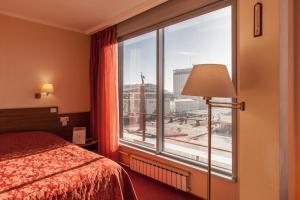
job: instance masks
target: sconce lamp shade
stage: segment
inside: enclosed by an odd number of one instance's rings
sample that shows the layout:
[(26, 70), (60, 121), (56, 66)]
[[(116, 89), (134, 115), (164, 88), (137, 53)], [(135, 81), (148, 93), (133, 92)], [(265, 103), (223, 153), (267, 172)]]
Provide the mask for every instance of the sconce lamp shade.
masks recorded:
[(53, 84), (43, 84), (41, 89), (41, 93), (46, 93), (47, 94), (55, 92), (54, 91)]
[(182, 92), (182, 95), (194, 96), (213, 97), (236, 97), (236, 92), (225, 65), (215, 64), (199, 64), (194, 66), (187, 80)]

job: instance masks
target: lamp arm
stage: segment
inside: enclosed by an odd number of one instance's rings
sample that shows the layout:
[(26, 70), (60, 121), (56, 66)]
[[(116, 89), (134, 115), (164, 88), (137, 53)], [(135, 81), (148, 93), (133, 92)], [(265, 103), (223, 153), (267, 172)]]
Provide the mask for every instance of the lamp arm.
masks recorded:
[(210, 101), (206, 102), (209, 104), (213, 107), (228, 108), (237, 109), (241, 109), (239, 110), (244, 111), (245, 109), (245, 104), (244, 100), (243, 102), (236, 102), (238, 103), (234, 102), (233, 103), (227, 102), (215, 102)]

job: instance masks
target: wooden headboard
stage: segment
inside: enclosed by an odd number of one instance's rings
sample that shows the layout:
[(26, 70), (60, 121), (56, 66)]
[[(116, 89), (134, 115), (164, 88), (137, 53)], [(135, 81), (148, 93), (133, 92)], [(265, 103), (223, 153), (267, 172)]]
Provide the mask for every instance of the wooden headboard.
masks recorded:
[(23, 131), (47, 131), (55, 133), (58, 133), (60, 125), (59, 122), (58, 107), (43, 107), (41, 108), (24, 108), (4, 109), (0, 109), (0, 133), (8, 132)]

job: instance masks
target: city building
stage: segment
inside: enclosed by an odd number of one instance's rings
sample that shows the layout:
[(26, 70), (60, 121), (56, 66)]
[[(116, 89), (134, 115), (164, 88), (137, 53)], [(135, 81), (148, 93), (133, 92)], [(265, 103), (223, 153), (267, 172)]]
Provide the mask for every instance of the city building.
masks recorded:
[[(138, 122), (139, 115), (141, 110), (141, 88), (142, 84), (126, 84), (128, 85), (124, 85), (123, 94), (123, 117), (125, 118), (130, 116), (130, 123), (134, 123)], [(151, 84), (147, 83), (144, 86), (145, 114), (146, 120), (154, 120), (156, 116), (156, 105), (157, 89), (155, 84)], [(173, 97), (172, 93), (165, 91), (164, 102), (164, 111), (165, 115), (167, 115), (171, 112), (171, 108), (170, 104)]]
[(173, 88), (174, 98), (179, 99), (185, 98), (190, 99), (195, 99), (198, 97), (187, 96), (181, 95), (182, 90), (190, 73), (192, 69), (193, 68), (186, 68), (182, 69), (177, 69), (173, 70)]
[(206, 105), (204, 101), (199, 97), (193, 96), (189, 96), (181, 95), (182, 90), (190, 73), (192, 69), (193, 68), (186, 68), (182, 69), (177, 69), (173, 70), (173, 84), (174, 104), (176, 113), (180, 113), (189, 111), (202, 109), (206, 109)]

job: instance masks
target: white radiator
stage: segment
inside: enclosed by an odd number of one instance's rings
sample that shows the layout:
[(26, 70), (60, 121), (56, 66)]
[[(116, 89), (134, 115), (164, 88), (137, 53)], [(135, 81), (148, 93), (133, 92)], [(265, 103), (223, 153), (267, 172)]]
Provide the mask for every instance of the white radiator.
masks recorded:
[(187, 172), (179, 169), (170, 167), (144, 158), (132, 155), (130, 155), (130, 169), (137, 172), (157, 180), (163, 183), (167, 184), (185, 192), (190, 191), (189, 183), (190, 173)]

